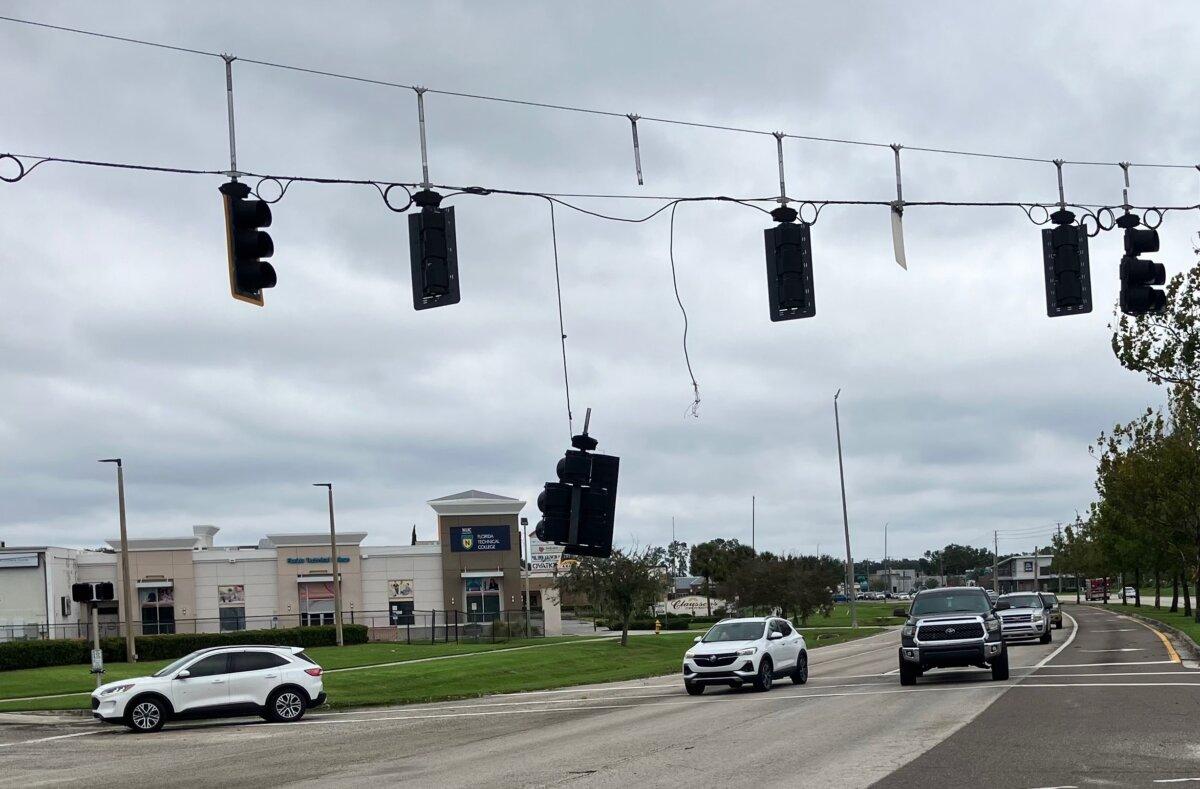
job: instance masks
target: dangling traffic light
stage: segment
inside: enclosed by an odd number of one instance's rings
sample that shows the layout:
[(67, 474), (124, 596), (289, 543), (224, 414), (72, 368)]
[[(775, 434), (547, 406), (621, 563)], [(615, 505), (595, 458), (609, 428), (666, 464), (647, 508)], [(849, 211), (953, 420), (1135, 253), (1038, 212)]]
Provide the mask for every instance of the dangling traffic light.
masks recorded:
[(1092, 312), (1092, 300), (1088, 251), (1088, 239), (1085, 227), (1073, 223), (1076, 215), (1065, 209), (1052, 213), (1050, 219), (1057, 226), (1042, 230), (1047, 313), (1050, 318)]
[(231, 295), (236, 299), (260, 306), (264, 304), (263, 289), (275, 287), (277, 281), (275, 268), (263, 259), (273, 256), (274, 247), (270, 235), (260, 229), (270, 226), (272, 218), (269, 206), (265, 201), (249, 199), (250, 187), (237, 181), (230, 181), (219, 188), (224, 197), (227, 237), (227, 248)]
[(1160, 249), (1158, 232), (1154, 229), (1136, 227), (1139, 221), (1137, 215), (1127, 214), (1118, 219), (1117, 224), (1124, 228), (1124, 238), (1125, 254), (1122, 258), (1120, 266), (1121, 289), (1119, 302), (1121, 311), (1127, 315), (1140, 316), (1148, 313), (1161, 314), (1166, 310), (1166, 297), (1164, 292), (1153, 287), (1166, 283), (1166, 273), (1164, 265), (1148, 260), (1141, 260), (1138, 255), (1155, 252)]
[(539, 540), (564, 545), (564, 553), (602, 557), (611, 556), (619, 465), (619, 457), (592, 453), (598, 443), (588, 435), (586, 425), (583, 434), (573, 437), (572, 444), (575, 449), (567, 451), (557, 467), (558, 482), (548, 482), (537, 500), (542, 517), (534, 531)]
[(413, 201), (421, 210), (409, 215), (410, 253), (414, 309), (421, 310), (458, 303), (460, 297), (454, 215), (454, 208), (440, 208), (441, 195), (427, 189), (413, 195)]
[(764, 231), (770, 315), (772, 322), (811, 317), (815, 315), (815, 294), (813, 282), (810, 225), (804, 222), (796, 223), (797, 212), (785, 205), (772, 211), (772, 217), (780, 224)]

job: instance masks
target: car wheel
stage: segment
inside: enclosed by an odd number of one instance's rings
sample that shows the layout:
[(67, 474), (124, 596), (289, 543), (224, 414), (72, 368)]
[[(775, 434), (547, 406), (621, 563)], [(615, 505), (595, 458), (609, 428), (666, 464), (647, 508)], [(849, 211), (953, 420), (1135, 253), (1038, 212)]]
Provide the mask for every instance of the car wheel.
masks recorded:
[(796, 667), (791, 675), (792, 683), (799, 685), (807, 684), (808, 679), (808, 665), (807, 654), (802, 652), (798, 655)]
[(1055, 623), (1055, 629), (1062, 629), (1063, 627), (1063, 622), (1059, 621)]
[(1005, 646), (999, 655), (992, 661), (991, 665), (992, 679), (998, 681), (1008, 680), (1009, 676), (1009, 655)]
[(919, 674), (919, 669), (915, 666), (902, 660), (899, 666), (900, 685), (905, 686), (916, 685), (916, 680)]
[(301, 692), (294, 688), (285, 688), (274, 691), (267, 700), (266, 714), (269, 720), (276, 722), (292, 722), (300, 720), (304, 715), (306, 704)]
[(165, 723), (166, 713), (165, 705), (157, 699), (151, 698), (136, 699), (127, 710), (125, 717), (125, 723), (133, 731), (137, 733), (150, 733), (159, 731)]
[(763, 692), (771, 690), (773, 682), (773, 667), (769, 658), (765, 657), (761, 660), (759, 670), (754, 682), (754, 688), (758, 691)]
[(1052, 639), (1052, 632), (1048, 627), (1046, 631), (1039, 639), (1039, 644), (1047, 644), (1051, 643)]
[(697, 696), (702, 695), (705, 689), (704, 685), (697, 683), (686, 682), (684, 683), (686, 691), (690, 695)]

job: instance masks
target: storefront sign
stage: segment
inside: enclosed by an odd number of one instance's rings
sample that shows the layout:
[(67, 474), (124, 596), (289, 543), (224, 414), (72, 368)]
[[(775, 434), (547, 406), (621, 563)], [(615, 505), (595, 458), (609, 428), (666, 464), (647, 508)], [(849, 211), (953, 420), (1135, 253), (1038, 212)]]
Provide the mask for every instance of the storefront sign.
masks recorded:
[(450, 532), (450, 547), (453, 552), (511, 551), (509, 527), (505, 526), (478, 526), (476, 527), (451, 527)]
[[(328, 556), (314, 556), (312, 557), (289, 557), (285, 560), (287, 564), (327, 564), (331, 562)], [(351, 558), (347, 556), (338, 556), (338, 563), (349, 563)]]
[[(706, 615), (709, 610), (710, 601), (703, 596), (693, 596), (682, 597), (667, 601), (666, 606), (666, 612), (674, 614)], [(712, 597), (711, 602), (711, 610), (726, 607), (726, 602)]]
[(388, 580), (389, 600), (396, 601), (412, 600), (414, 597), (413, 579)]
[(543, 542), (530, 538), (530, 553), (529, 570), (534, 573), (551, 573), (560, 571), (562, 562), (563, 546)]

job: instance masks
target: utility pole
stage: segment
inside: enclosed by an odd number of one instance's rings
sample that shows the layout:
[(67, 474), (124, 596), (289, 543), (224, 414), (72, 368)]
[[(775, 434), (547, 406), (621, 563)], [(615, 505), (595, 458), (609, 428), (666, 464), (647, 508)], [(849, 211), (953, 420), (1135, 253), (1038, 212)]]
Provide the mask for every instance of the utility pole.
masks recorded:
[(998, 587), (998, 531), (994, 530), (993, 572), (993, 589), (994, 593), (999, 594)]
[(944, 570), (944, 551), (940, 550), (938, 551), (939, 571), (939, 584), (943, 586), (947, 585), (946, 582)]
[(331, 562), (333, 576), (334, 608), (336, 643), (339, 647), (344, 645), (342, 621), (342, 606), (341, 589), (336, 542), (336, 537), (332, 483), (312, 483), (317, 487), (326, 487), (328, 492), (328, 506), (330, 529)]
[(888, 593), (894, 592), (891, 575), (888, 549), (887, 536), (888, 522), (885, 522), (884, 529), (884, 562), (887, 590)]
[[(1056, 567), (1057, 583), (1057, 593), (1061, 595), (1062, 593), (1062, 567)], [(1057, 544), (1061, 550), (1062, 540), (1061, 522), (1057, 522), (1057, 531), (1056, 531), (1058, 539)], [(1057, 550), (1055, 558), (1057, 560)], [(1057, 564), (1061, 564), (1061, 562), (1056, 562)]]
[[(531, 571), (531, 548), (528, 535), (528, 517), (520, 517), (520, 524), (523, 530), (523, 540), (525, 557), (524, 578), (524, 592), (525, 634), (527, 639), (531, 637), (530, 624), (530, 598), (529, 579)], [(544, 604), (542, 609), (545, 610)]]
[(122, 611), (125, 621), (126, 648), (127, 662), (132, 663), (136, 662), (135, 640), (133, 622), (134, 612), (138, 606), (130, 573), (125, 500), (123, 481), (123, 466), (121, 458), (111, 458), (98, 461), (104, 463), (115, 463), (117, 469), (121, 554), (121, 561), (123, 580), (121, 593), (122, 597)]
[(752, 495), (752, 551), (756, 551), (755, 533), (756, 525), (756, 497)]
[(840, 418), (838, 408), (839, 387), (834, 397), (835, 419), (835, 426), (837, 438), (839, 471), (845, 539), (847, 586), (851, 624), (851, 628), (857, 628), (856, 605), (856, 595), (854, 585), (854, 571), (851, 551), (844, 478), (844, 471), (840, 431)]
[(1033, 580), (1033, 591), (1038, 591), (1039, 581), (1039, 563), (1038, 548), (1035, 543), (1033, 562), (1034, 579)]

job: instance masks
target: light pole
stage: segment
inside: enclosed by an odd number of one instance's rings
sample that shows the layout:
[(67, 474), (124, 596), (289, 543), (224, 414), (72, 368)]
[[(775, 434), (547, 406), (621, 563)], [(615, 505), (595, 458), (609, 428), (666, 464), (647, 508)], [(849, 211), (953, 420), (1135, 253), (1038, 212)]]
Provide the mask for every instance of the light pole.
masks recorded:
[(121, 458), (111, 458), (97, 461), (104, 463), (116, 463), (117, 472), (121, 555), (123, 582), (121, 591), (123, 602), (125, 625), (127, 662), (131, 663), (136, 662), (135, 638), (133, 624), (133, 613), (136, 607), (130, 573), (124, 488), (123, 483), (123, 466)]
[(334, 606), (336, 642), (338, 647), (344, 646), (342, 620), (341, 589), (336, 540), (332, 483), (312, 483), (317, 487), (326, 487), (328, 492), (328, 505), (330, 529), (331, 563), (333, 576)]
[(850, 540), (844, 478), (844, 472), (841, 441), (840, 436), (840, 420), (838, 406), (840, 387), (834, 395), (835, 424), (837, 439), (839, 470), (845, 539), (846, 555), (846, 566), (848, 597), (852, 629), (857, 627), (857, 623), (853, 568)]
[(526, 638), (531, 638), (530, 623), (530, 601), (529, 578), (531, 570), (531, 549), (528, 536), (528, 517), (521, 517), (520, 522), (523, 532), (523, 540), (525, 552), (524, 583), (524, 606)]

